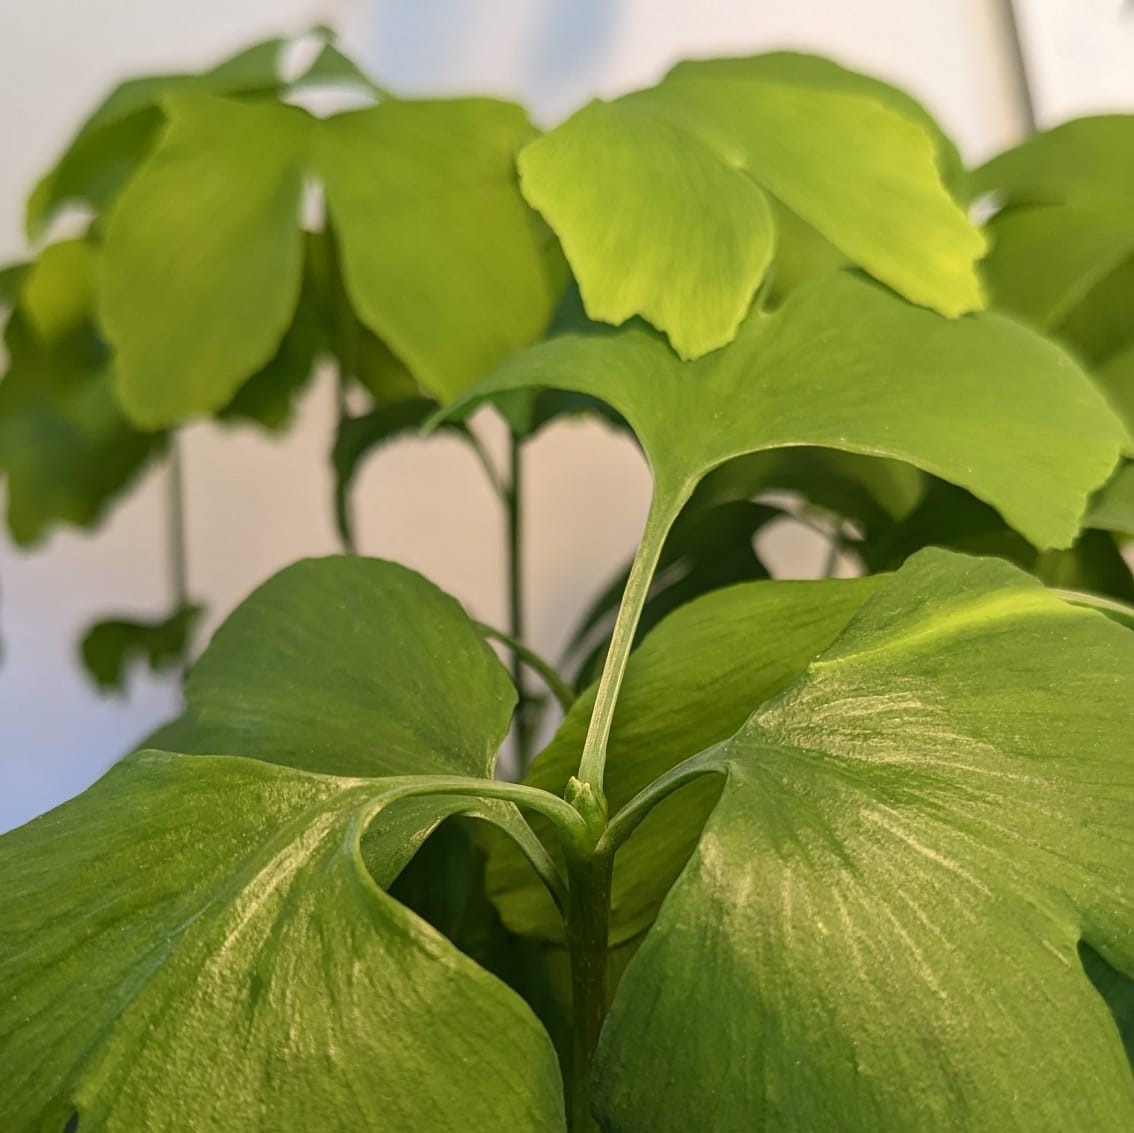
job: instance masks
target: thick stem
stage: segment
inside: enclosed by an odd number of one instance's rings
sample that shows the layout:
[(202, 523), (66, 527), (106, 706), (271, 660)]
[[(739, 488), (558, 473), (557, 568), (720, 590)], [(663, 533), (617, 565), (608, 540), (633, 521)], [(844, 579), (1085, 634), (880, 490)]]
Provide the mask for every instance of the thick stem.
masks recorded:
[(604, 853), (591, 853), (578, 859), (569, 860), (566, 931), (570, 962), (572, 1042), (570, 1070), (567, 1092), (568, 1126), (572, 1133), (590, 1133), (598, 1128), (591, 1115), (590, 1100), (591, 1079), (594, 1056), (607, 1007), (607, 972), (612, 863), (612, 857)]
[[(509, 438), (509, 481), (505, 497), (508, 588), (508, 635), (515, 641), (523, 641), (525, 629), (523, 593), (522, 534), (523, 481), (522, 476), (522, 441), (512, 432)], [(530, 762), (532, 739), (529, 714), (530, 703), (526, 685), (524, 663), (518, 652), (513, 650), (511, 661), (511, 673), (518, 695), (517, 707), (514, 721), (514, 734), (518, 773), (522, 776)]]
[(626, 666), (633, 644), (637, 627), (669, 528), (687, 497), (688, 492), (662, 493), (655, 490), (642, 538), (634, 558), (620, 605), (599, 683), (577, 776), (579, 780), (590, 785), (598, 794), (602, 794), (606, 752), (614, 712)]

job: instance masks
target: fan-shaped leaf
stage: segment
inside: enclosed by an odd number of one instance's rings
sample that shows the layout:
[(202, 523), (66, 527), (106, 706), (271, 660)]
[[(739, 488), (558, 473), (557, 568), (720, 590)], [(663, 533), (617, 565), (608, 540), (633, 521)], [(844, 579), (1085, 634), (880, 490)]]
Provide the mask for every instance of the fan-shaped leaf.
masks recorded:
[[(983, 239), (945, 189), (937, 166), (938, 136), (898, 95), (880, 99), (874, 83), (819, 64), (803, 67), (777, 56), (778, 63), (732, 60), (680, 66), (658, 86), (608, 103), (594, 102), (521, 152), (519, 164), (525, 196), (545, 217), (561, 241), (591, 316), (618, 325), (637, 313), (665, 332), (681, 357), (694, 358), (731, 341), (764, 275), (775, 243), (768, 192), (850, 258), (912, 300), (954, 316), (982, 304), (973, 262), (983, 253)], [(708, 196), (718, 203), (712, 210), (700, 207)]]
[(1097, 614), (1069, 606), (1005, 563), (927, 550), (879, 587), (829, 649), (783, 694), (759, 708), (733, 738), (704, 754), (704, 765), (725, 773), (723, 792), (689, 864), (622, 980), (600, 1043), (596, 1103), (605, 1128), (619, 1131), (805, 1129), (856, 1131), (970, 1129), (1095, 1131), (1134, 1124), (1134, 1084), (1114, 1021), (1081, 967), (1081, 939), (1121, 972), (1134, 973), (1134, 634)]
[(692, 364), (679, 362), (661, 339), (640, 325), (604, 335), (564, 336), (521, 353), (457, 403), (450, 413), (465, 414), (480, 402), (513, 389), (555, 387), (591, 394), (611, 404), (631, 424), (652, 465), (658, 496), (669, 504), (683, 500), (701, 476), (734, 456), (785, 446), (811, 445), (895, 457), (961, 485), (997, 508), (1008, 522), (1039, 546), (1067, 546), (1076, 534), (1088, 494), (1113, 470), (1126, 430), (1085, 376), (1066, 354), (1014, 322), (991, 314), (954, 322), (912, 307), (864, 280), (840, 274), (799, 289), (775, 313), (752, 313), (729, 346)]

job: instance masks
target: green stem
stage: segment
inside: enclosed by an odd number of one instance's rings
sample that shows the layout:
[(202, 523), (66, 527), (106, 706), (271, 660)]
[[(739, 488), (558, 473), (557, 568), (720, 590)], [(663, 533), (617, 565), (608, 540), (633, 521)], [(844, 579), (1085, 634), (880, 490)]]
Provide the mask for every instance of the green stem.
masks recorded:
[(589, 784), (601, 797), (607, 746), (616, 703), (637, 627), (669, 528), (688, 495), (688, 490), (664, 494), (655, 489), (642, 538), (634, 558), (620, 605), (597, 689), (595, 702), (577, 775), (579, 781)]
[(479, 632), (486, 638), (497, 641), (504, 645), (530, 669), (541, 678), (564, 712), (568, 711), (576, 699), (575, 693), (553, 666), (533, 650), (507, 633), (483, 623), (475, 623)]
[[(168, 471), (168, 550), (171, 594), (175, 612), (185, 610), (190, 604), (188, 576), (184, 471), (180, 438), (177, 433), (172, 433), (170, 440)], [(190, 634), (187, 633), (175, 668), (182, 680), (188, 671), (190, 660)]]
[(571, 1005), (572, 1043), (567, 1094), (568, 1124), (571, 1133), (590, 1133), (598, 1128), (591, 1115), (590, 1090), (594, 1056), (607, 1007), (608, 940), (611, 893), (612, 856), (604, 853), (593, 852), (576, 859), (568, 858), (568, 889), (566, 930), (571, 976)]
[[(525, 630), (524, 619), (522, 553), (522, 517), (523, 495), (522, 462), (522, 441), (513, 433), (509, 434), (509, 482), (504, 498), (506, 517), (506, 548), (508, 579), (508, 633), (511, 639), (518, 642), (523, 640)], [(530, 724), (530, 701), (526, 688), (524, 664), (518, 651), (513, 650), (511, 662), (511, 675), (519, 696), (514, 721), (514, 732), (518, 774), (522, 776), (530, 763), (532, 739)]]
[(596, 847), (596, 853), (613, 855), (651, 811), (668, 796), (689, 782), (706, 774), (723, 772), (723, 768), (713, 761), (714, 749), (708, 749), (673, 767), (660, 776), (631, 799), (611, 818)]
[(1033, 135), (1037, 130), (1037, 113), (1017, 14), (1014, 0), (1001, 0), (1001, 6), (1012, 54), (1012, 68), (1020, 113), (1024, 123), (1026, 135)]

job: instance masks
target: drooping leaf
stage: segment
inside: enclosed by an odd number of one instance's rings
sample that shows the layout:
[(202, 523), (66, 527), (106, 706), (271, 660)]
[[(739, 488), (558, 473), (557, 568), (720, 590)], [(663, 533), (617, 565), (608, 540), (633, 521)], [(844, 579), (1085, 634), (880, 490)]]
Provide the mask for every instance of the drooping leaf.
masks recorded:
[(563, 285), (563, 274), (547, 235), (519, 195), (514, 166), (514, 153), (535, 132), (518, 106), (486, 99), (430, 102), (391, 101), (320, 122), (314, 163), (324, 183), (329, 215), (336, 232), (346, 289), (363, 322), (406, 364), (426, 391), (442, 399), (454, 396), (512, 352), (538, 338), (549, 321)]
[(80, 644), (80, 655), (85, 669), (100, 689), (124, 691), (130, 667), (136, 661), (144, 661), (152, 673), (164, 671), (184, 661), (192, 632), (203, 611), (201, 606), (189, 605), (177, 610), (167, 618), (155, 621), (142, 621), (134, 619), (105, 619), (92, 624), (85, 633)]
[(1126, 431), (1083, 372), (1062, 351), (1009, 319), (989, 313), (954, 322), (908, 305), (869, 282), (839, 274), (799, 289), (773, 314), (750, 314), (732, 344), (694, 363), (680, 363), (660, 338), (639, 325), (603, 335), (565, 336), (522, 352), (455, 404), (450, 413), (467, 414), (476, 404), (518, 388), (554, 387), (586, 392), (607, 401), (629, 421), (652, 464), (658, 498), (681, 502), (704, 474), (735, 456), (787, 446), (812, 445), (896, 458), (961, 485), (997, 508), (1007, 521), (1038, 546), (1067, 546), (1075, 536), (1088, 493), (1104, 480), (1116, 462)]
[(524, 1003), (385, 892), (439, 821), (465, 809), (511, 826), (515, 808), (441, 792), (489, 781), (514, 695), (505, 672), (458, 606), (419, 576), (393, 564), (354, 558), (301, 562), (260, 588), (223, 626), (189, 682), (190, 713), (180, 723), (181, 738), (265, 754), (267, 760), (148, 751), (130, 756), (84, 795), (0, 840), (0, 1062), (0, 1110), (13, 1128), (137, 1130), (280, 1128), (362, 1129), (563, 1130), (561, 1086), (553, 1047)]
[(275, 104), (242, 104), (209, 96), (183, 95), (165, 101), (170, 123), (157, 150), (120, 196), (107, 226), (101, 277), (101, 312), (106, 332), (117, 352), (118, 392), (125, 410), (140, 423), (152, 427), (223, 407), (246, 379), (273, 357), (295, 310), (301, 284), (302, 246), (299, 213), (310, 119), (296, 108)]
[(276, 357), (299, 300), (304, 241), (298, 208), (308, 179), (322, 179), (334, 240), (307, 240), (308, 260), (314, 245), (325, 245), (327, 341), (348, 379), (356, 377), (384, 400), (394, 391), (427, 391), (451, 397), (519, 347), (539, 337), (555, 305), (562, 274), (554, 244), (518, 192), (512, 153), (532, 132), (519, 107), (488, 101), (394, 102), (321, 120), (279, 102), (244, 102), (186, 93), (164, 102), (170, 123), (158, 147), (118, 199), (108, 223), (103, 260), (101, 310), (108, 335), (118, 352), (119, 392), (127, 412), (150, 427), (222, 409), (248, 380)]
[[(664, 772), (691, 755), (731, 735), (757, 704), (787, 686), (832, 640), (877, 585), (877, 578), (814, 582), (751, 582), (715, 591), (681, 607), (659, 624), (630, 657), (610, 738), (604, 787), (612, 814)], [(636, 938), (651, 923), (664, 896), (689, 856), (720, 788), (711, 775), (655, 808), (616, 857), (610, 942), (612, 948)], [(561, 922), (548, 896), (534, 881), (522, 857), (496, 838), (488, 872), (489, 890), (507, 925), (515, 931), (553, 941), (561, 938)], [(560, 795), (575, 772), (596, 695), (594, 685), (575, 702), (549, 746), (534, 761), (525, 781)]]
[(49, 246), (25, 273), (3, 336), (9, 366), (0, 383), (0, 469), (7, 483), (7, 527), (18, 544), (33, 545), (59, 522), (91, 527), (102, 519), (111, 503), (163, 447), (165, 438), (135, 430), (124, 417), (114, 397), (112, 364), (92, 320), (92, 249), (83, 241), (71, 241)]
[(784, 693), (760, 707), (733, 738), (704, 755), (705, 765), (725, 773), (724, 789), (693, 856), (621, 982), (600, 1042), (595, 1097), (604, 1128), (626, 1133), (711, 1127), (723, 1133), (756, 1128), (937, 1131), (943, 1129), (1120, 1129), (1134, 1123), (1134, 1084), (1114, 1021), (1082, 969), (1078, 949), (1082, 939), (1119, 972), (1134, 973), (1134, 832), (1134, 634), (1099, 615), (1067, 605), (1006, 563), (927, 550), (879, 587), (829, 649)]
[(771, 194), (847, 256), (912, 300), (954, 316), (982, 304), (974, 263), (983, 252), (983, 239), (942, 185), (936, 136), (899, 96), (879, 98), (873, 82), (818, 64), (798, 64), (779, 56), (770, 66), (757, 59), (685, 64), (656, 87), (607, 103), (595, 101), (521, 153), (519, 164), (525, 196), (543, 214), (561, 241), (591, 316), (617, 325), (638, 314), (666, 333), (680, 356), (693, 359), (732, 340), (771, 261), (775, 235), (767, 194)]
[(226, 620), (192, 670), (185, 684), (186, 712), (146, 741), (146, 746), (177, 752), (235, 754), (337, 775), (403, 774), (410, 758), (413, 772), (488, 774), (508, 727), (515, 694), (506, 672), (457, 603), (411, 570), (378, 560), (346, 556), (302, 561), (283, 570), (258, 589)]
[[(0, 839), (0, 971), (7, 994), (0, 1003), (1, 1108), (12, 1129), (63, 1129), (76, 1113), (79, 1127), (112, 1131), (307, 1127), (314, 1116), (325, 1130), (390, 1129), (563, 1130), (561, 1089), (554, 1049), (524, 1002), (377, 887), (361, 859), (358, 840), (370, 817), (389, 801), (381, 780), (339, 779), (241, 759), (144, 753), (130, 757), (82, 797)], [(384, 853), (391, 860), (408, 854), (395, 820), (387, 825)]]
[(154, 147), (166, 119), (160, 101), (168, 95), (190, 91), (223, 95), (250, 95), (277, 94), (280, 88), (276, 65), (285, 42), (275, 38), (245, 50), (200, 75), (180, 74), (130, 79), (113, 90), (79, 130), (58, 162), (38, 183), (27, 203), (26, 226), (29, 240), (37, 240), (65, 204), (81, 201), (99, 213), (107, 208)]

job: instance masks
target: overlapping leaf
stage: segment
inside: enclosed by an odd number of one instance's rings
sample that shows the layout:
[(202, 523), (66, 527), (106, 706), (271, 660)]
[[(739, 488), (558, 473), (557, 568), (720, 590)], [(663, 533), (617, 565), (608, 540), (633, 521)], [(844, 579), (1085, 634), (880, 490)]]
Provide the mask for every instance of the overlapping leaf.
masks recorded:
[(105, 347), (92, 320), (92, 248), (84, 241), (70, 241), (50, 246), (23, 274), (3, 337), (9, 365), (0, 384), (0, 468), (6, 481), (8, 527), (15, 542), (28, 545), (41, 539), (53, 525), (63, 522), (88, 527), (102, 519), (112, 501), (163, 447), (163, 437), (136, 430), (124, 417), (114, 397), (114, 372)]
[(680, 356), (693, 359), (731, 340), (773, 258), (776, 231), (769, 199), (775, 198), (849, 258), (912, 300), (955, 315), (981, 305), (974, 262), (983, 252), (983, 239), (944, 187), (938, 162), (942, 158), (955, 170), (955, 154), (918, 104), (877, 82), (805, 56), (779, 56), (682, 64), (658, 86), (608, 103), (595, 101), (520, 153), (523, 192), (559, 236), (591, 317), (618, 324), (638, 314), (666, 333)]
[(605, 334), (563, 336), (519, 354), (458, 402), (451, 412), (462, 415), (484, 400), (529, 387), (555, 387), (591, 394), (611, 404), (631, 424), (652, 465), (659, 499), (679, 504), (706, 473), (734, 456), (786, 446), (812, 445), (897, 458), (963, 486), (998, 509), (1007, 521), (1039, 546), (1063, 546), (1073, 541), (1089, 492), (1107, 478), (1126, 439), (1125, 429), (1087, 378), (1066, 354), (1016, 323), (992, 314), (955, 321), (910, 306), (867, 281), (840, 274), (799, 288), (774, 314), (751, 313), (730, 345), (694, 363), (680, 363), (661, 338), (640, 325)]
[(1114, 1020), (1083, 970), (1078, 947), (1083, 940), (1118, 972), (1134, 973), (1134, 635), (1097, 614), (1068, 606), (1007, 564), (927, 550), (878, 588), (840, 636), (791, 688), (759, 708), (734, 737), (706, 753), (703, 764), (726, 774), (723, 792), (689, 864), (622, 980), (599, 1046), (596, 1091), (598, 1113), (610, 1131), (828, 1129), (854, 1131), (970, 1129), (1094, 1131), (1134, 1124), (1134, 1084)]
[(1034, 137), (990, 162), (973, 176), (976, 189), (993, 192), (1002, 209), (989, 223), (994, 245), (985, 265), (995, 302), (1070, 342), (1091, 362), (1099, 362), (1131, 339), (1134, 322), (1134, 116), (1111, 115), (1074, 120)]
[[(0, 978), (7, 992), (0, 1003), (0, 1110), (13, 1128), (64, 1128), (69, 1121), (109, 1130), (306, 1126), (314, 1113), (325, 1130), (387, 1129), (563, 1130), (561, 1088), (554, 1048), (524, 1003), (382, 890), (441, 818), (476, 801), (437, 794), (399, 800), (407, 789), (428, 791), (435, 776), (489, 777), (515, 700), (505, 672), (458, 606), (419, 576), (392, 564), (348, 558), (300, 563), (265, 584), (222, 628), (189, 682), (190, 713), (173, 729), (186, 746), (258, 754), (263, 759), (147, 751), (131, 756), (86, 794), (0, 840)], [(508, 824), (510, 811), (502, 804), (487, 816)]]
[(186, 660), (192, 632), (203, 611), (201, 606), (185, 605), (163, 619), (146, 621), (130, 618), (111, 618), (101, 620), (91, 625), (84, 634), (80, 646), (80, 654), (84, 667), (99, 689), (124, 691), (131, 666), (135, 661), (144, 661), (151, 672), (156, 673), (173, 668)]
[[(823, 582), (752, 582), (710, 593), (676, 610), (650, 633), (629, 661), (609, 743), (605, 787), (611, 814), (673, 765), (730, 735), (762, 700), (768, 699), (792, 681), (833, 639), (876, 586), (876, 578)], [(612, 948), (632, 940), (650, 925), (662, 899), (691, 852), (719, 789), (712, 775), (652, 811), (616, 858), (611, 933)], [(499, 842), (489, 863), (489, 889), (507, 924), (516, 931), (554, 941), (561, 939), (561, 922), (547, 894), (535, 882), (527, 865), (511, 847)], [(525, 781), (560, 795), (576, 769), (596, 693), (593, 686), (572, 707), (554, 738), (532, 765)]]
[(512, 351), (538, 338), (554, 307), (563, 276), (555, 245), (518, 193), (512, 155), (533, 132), (520, 108), (486, 99), (413, 103), (390, 100), (368, 109), (319, 120), (281, 102), (241, 102), (193, 93), (168, 96), (162, 104), (170, 123), (157, 148), (119, 196), (109, 218), (103, 257), (101, 311), (109, 338), (118, 351), (119, 392), (126, 410), (140, 422), (155, 426), (224, 407), (244, 381), (274, 356), (297, 304), (302, 256), (300, 197), (309, 178), (323, 183), (347, 294), (362, 323), (383, 341), (426, 390), (449, 398)]

